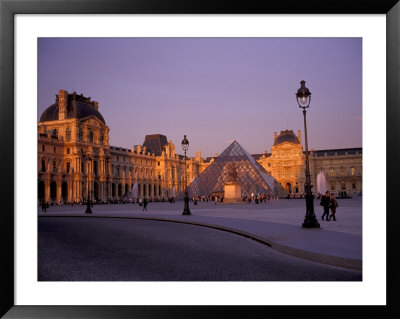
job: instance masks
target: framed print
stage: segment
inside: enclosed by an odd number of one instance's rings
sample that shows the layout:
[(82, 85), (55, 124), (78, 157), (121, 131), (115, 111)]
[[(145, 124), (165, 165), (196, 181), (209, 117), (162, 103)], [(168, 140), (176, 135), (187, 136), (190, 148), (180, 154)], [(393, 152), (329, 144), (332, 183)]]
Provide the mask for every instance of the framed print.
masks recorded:
[[(345, 317), (373, 313), (386, 319), (399, 314), (396, 287), (399, 282), (395, 246), (399, 239), (396, 230), (398, 223), (394, 193), (398, 176), (400, 4), (396, 1), (326, 1), (316, 5), (312, 0), (304, 3), (290, 0), (277, 3), (255, 1), (231, 4), (192, 1), (0, 1), (1, 53), (1, 315), (6, 318), (141, 318), (309, 315), (310, 314)], [(175, 46), (177, 49), (164, 52), (174, 58), (189, 47), (192, 60), (182, 58), (174, 66), (178, 72), (182, 62), (190, 70), (199, 71), (193, 65), (210, 53), (203, 48), (220, 50), (227, 61), (233, 56), (243, 57), (247, 52), (261, 51), (260, 40), (273, 38), (282, 47), (293, 38), (308, 39), (310, 48), (313, 41), (328, 39), (323, 52), (341, 52), (341, 43), (334, 39), (347, 39), (355, 53), (351, 60), (336, 60), (332, 54), (331, 63), (337, 68), (357, 68), (358, 81), (343, 76), (335, 81), (347, 83), (347, 90), (329, 90), (329, 108), (344, 116), (350, 91), (357, 91), (361, 108), (357, 114), (350, 113), (356, 121), (360, 142), (362, 133), (362, 163), (348, 167), (353, 180), (323, 185), (320, 177), (314, 176), (318, 194), (329, 187), (346, 199), (348, 192), (362, 196), (362, 257), (356, 267), (362, 274), (357, 279), (341, 280), (342, 282), (290, 282), (272, 279), (268, 284), (245, 279), (246, 282), (183, 282), (174, 279), (149, 282), (107, 279), (90, 281), (90, 276), (74, 281), (73, 277), (44, 277), (38, 266), (40, 216), (46, 210), (46, 200), (51, 199), (55, 204), (81, 204), (90, 215), (92, 198), (100, 203), (118, 198), (121, 204), (143, 198), (164, 201), (164, 195), (171, 204), (179, 192), (186, 197), (184, 215), (189, 215), (189, 193), (193, 204), (197, 205), (196, 189), (207, 192), (218, 207), (219, 202), (247, 198), (257, 204), (269, 187), (263, 174), (261, 180), (255, 168), (260, 163), (268, 173), (270, 163), (266, 152), (257, 158), (257, 164), (236, 140), (221, 154), (202, 159), (189, 148), (189, 158), (196, 156), (207, 174), (207, 183), (202, 184), (191, 175), (191, 187), (188, 187), (187, 156), (189, 142), (185, 135), (181, 145), (185, 154), (174, 158), (183, 165), (166, 171), (176, 187), (166, 183), (143, 185), (144, 182), (121, 184), (90, 183), (89, 179), (52, 183), (40, 179), (40, 172), (57, 172), (61, 167), (57, 161), (38, 160), (38, 153), (50, 146), (38, 143), (38, 138), (58, 140), (59, 131), (39, 124), (55, 120), (51, 108), (41, 108), (43, 96), (40, 94), (45, 65), (52, 59), (46, 74), (61, 73), (53, 78), (62, 78), (64, 58), (72, 58), (73, 50), (84, 56), (88, 64), (94, 57), (90, 51), (110, 57), (114, 51), (124, 52), (126, 39), (136, 39), (127, 59), (144, 59), (161, 47)], [(79, 74), (85, 67), (78, 64), (68, 92), (61, 89), (55, 93), (58, 117), (91, 119), (83, 129), (67, 127), (61, 141), (73, 139), (108, 144), (108, 128), (105, 124), (119, 110), (118, 104), (104, 120), (97, 100), (71, 91), (82, 90)], [(144, 155), (138, 159), (145, 166), (147, 160), (155, 156), (175, 156), (175, 146), (163, 134), (147, 135), (143, 145), (135, 145), (131, 151), (111, 146), (113, 162), (104, 163), (100, 151), (95, 162), (91, 148), (65, 149), (66, 154), (78, 154), (82, 162), (65, 162), (65, 171), (104, 172), (110, 168), (118, 177), (138, 173), (126, 169), (124, 154), (120, 160), (119, 151)], [(196, 113), (197, 121), (192, 117), (185, 128), (195, 127), (198, 121), (209, 121), (209, 131), (198, 134), (208, 141), (224, 132), (216, 129), (224, 114), (218, 113), (218, 105), (224, 105), (218, 96), (218, 86), (213, 81), (220, 64), (211, 65), (209, 71), (197, 74), (205, 78), (194, 77), (192, 85), (207, 82), (214, 109), (204, 109), (209, 115), (203, 117)], [(93, 83), (107, 82), (105, 90), (117, 91), (118, 84), (107, 78), (108, 73), (125, 82), (146, 79), (146, 69), (136, 65), (130, 70), (132, 77), (122, 78), (123, 68), (116, 61), (106, 65), (99, 60), (95, 67), (104, 71), (91, 74)], [(183, 100), (169, 106), (173, 112), (185, 114), (185, 98), (191, 94), (180, 78), (181, 92), (157, 85), (156, 75), (138, 87), (150, 95), (154, 88), (166, 95), (177, 95)], [(306, 150), (307, 170), (301, 183), (285, 181), (281, 192), (312, 198), (308, 168), (308, 152), (327, 159), (329, 152)], [(269, 89), (251, 81), (245, 70), (253, 62), (248, 59), (237, 74), (237, 82), (224, 82), (227, 93), (241, 82), (242, 87)], [(312, 90), (316, 102), (319, 101), (311, 86), (308, 91), (303, 80), (293, 100), (305, 112)], [(273, 139), (275, 148), (279, 140), (302, 144), (300, 130), (297, 135), (288, 128)], [(141, 114), (126, 111), (126, 121), (140, 130)], [(226, 176), (223, 195), (216, 186), (207, 184), (215, 175)], [(246, 121), (246, 113), (239, 113), (243, 123), (241, 130), (260, 120), (255, 115)], [(241, 167), (226, 163), (233, 160), (226, 153), (248, 159)], [(286, 168), (269, 176), (289, 178), (291, 171)], [(144, 167), (142, 172), (164, 178), (159, 171)], [(282, 83), (281, 73), (269, 64), (269, 71)], [(179, 136), (173, 136), (177, 154), (182, 154)], [(301, 45), (288, 48), (292, 55), (301, 55)], [(45, 275), (55, 273), (57, 266), (49, 262)], [(221, 41), (242, 41), (240, 45), (220, 46)], [(255, 97), (243, 92), (243, 106)], [(254, 172), (251, 179), (242, 177), (243, 169)], [(173, 68), (166, 70), (166, 76), (173, 83)], [(308, 209), (302, 228), (307, 228), (310, 222)], [(161, 54), (146, 66), (149, 68), (163, 58)], [(337, 176), (344, 176), (344, 165), (337, 167)], [(141, 55), (135, 53), (146, 46), (153, 48)], [(333, 159), (326, 173), (334, 176)], [(188, 134), (192, 146), (201, 142)], [(356, 180), (357, 172), (362, 171), (363, 183)], [(292, 153), (285, 150), (277, 162)], [(169, 118), (157, 119), (159, 127)], [(182, 125), (186, 119), (173, 118)], [(346, 130), (338, 123), (337, 132)], [(43, 210), (38, 212), (38, 197)], [(308, 62), (302, 68), (313, 68)], [(334, 78), (334, 71), (325, 72)]]

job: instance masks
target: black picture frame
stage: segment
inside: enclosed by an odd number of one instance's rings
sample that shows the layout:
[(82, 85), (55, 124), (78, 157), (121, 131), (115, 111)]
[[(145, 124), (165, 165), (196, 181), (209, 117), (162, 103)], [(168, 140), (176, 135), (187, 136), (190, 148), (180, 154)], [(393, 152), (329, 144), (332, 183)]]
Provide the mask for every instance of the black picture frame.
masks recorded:
[[(235, 315), (241, 317), (268, 317), (296, 316), (297, 318), (321, 316), (325, 318), (351, 318), (367, 315), (382, 318), (392, 318), (400, 316), (397, 288), (399, 284), (399, 264), (397, 246), (399, 242), (399, 233), (396, 228), (399, 224), (399, 214), (395, 194), (400, 162), (399, 152), (400, 86), (400, 3), (396, 0), (331, 0), (319, 1), (315, 0), (247, 1), (231, 2), (213, 1), (139, 0), (135, 1), (119, 0), (57, 0), (47, 1), (31, 0), (0, 0), (0, 138), (0, 149), (3, 153), (0, 157), (0, 194), (1, 198), (0, 221), (1, 228), (0, 233), (1, 256), (0, 261), (0, 315), (6, 318), (203, 318), (215, 317), (223, 318)], [(15, 305), (14, 300), (14, 178), (15, 174), (14, 135), (14, 18), (16, 14), (47, 14), (148, 14), (339, 14), (385, 14), (387, 19), (387, 59), (386, 142), (382, 137), (382, 144), (386, 143), (386, 172), (378, 171), (387, 176), (386, 212), (387, 222), (387, 306), (156, 306), (41, 306)], [(377, 193), (377, 197), (368, 200), (383, 200), (383, 194)], [(375, 112), (381, 112), (384, 100), (381, 105), (376, 107)], [(385, 212), (383, 207), (381, 212), (376, 212), (376, 219)], [(380, 92), (370, 92), (375, 95)]]

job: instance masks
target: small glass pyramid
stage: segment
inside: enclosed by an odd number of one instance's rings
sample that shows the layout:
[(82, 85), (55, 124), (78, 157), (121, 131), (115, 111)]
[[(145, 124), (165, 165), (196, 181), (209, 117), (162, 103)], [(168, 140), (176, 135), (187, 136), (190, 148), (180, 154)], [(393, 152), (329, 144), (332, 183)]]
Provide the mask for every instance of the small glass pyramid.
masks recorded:
[(245, 149), (235, 140), (190, 184), (188, 188), (190, 196), (209, 196), (214, 193), (219, 193), (224, 191), (224, 184), (230, 180), (230, 171), (232, 171), (232, 166), (236, 168), (236, 180), (241, 184), (242, 195), (249, 196), (259, 194), (274, 195), (274, 183), (275, 179), (267, 173)]

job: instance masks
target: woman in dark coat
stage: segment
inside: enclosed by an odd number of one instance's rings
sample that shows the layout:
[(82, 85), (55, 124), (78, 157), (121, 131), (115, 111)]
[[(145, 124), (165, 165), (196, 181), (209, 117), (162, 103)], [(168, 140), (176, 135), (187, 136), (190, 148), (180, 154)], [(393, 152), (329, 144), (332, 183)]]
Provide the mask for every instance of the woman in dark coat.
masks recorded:
[(333, 221), (336, 221), (335, 212), (336, 214), (336, 209), (338, 206), (338, 204), (333, 193), (331, 194), (330, 203), (331, 215), (329, 216), (329, 220), (333, 218)]

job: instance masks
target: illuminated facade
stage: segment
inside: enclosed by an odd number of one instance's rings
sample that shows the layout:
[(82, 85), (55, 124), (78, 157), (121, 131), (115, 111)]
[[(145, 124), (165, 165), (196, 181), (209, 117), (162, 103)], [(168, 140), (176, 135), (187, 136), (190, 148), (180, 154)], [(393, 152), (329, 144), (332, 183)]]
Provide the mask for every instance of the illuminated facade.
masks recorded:
[[(136, 145), (132, 149), (110, 146), (109, 141), (109, 128), (99, 110), (99, 103), (76, 93), (69, 94), (66, 90), (60, 90), (56, 98), (56, 102), (45, 110), (41, 116), (38, 125), (38, 199), (53, 203), (61, 203), (80, 202), (90, 198), (99, 202), (127, 199), (133, 196), (161, 199), (181, 195), (184, 189), (184, 157), (175, 153), (175, 147), (172, 141), (167, 141), (166, 137), (160, 134), (146, 136), (144, 145)], [(198, 151), (197, 157), (187, 159), (187, 167), (188, 181), (193, 180), (205, 167)]]
[[(317, 176), (319, 172), (323, 171), (326, 181), (326, 189), (337, 194), (344, 192), (348, 194), (356, 194), (362, 192), (362, 148), (348, 148), (349, 149), (311, 150), (309, 153), (309, 157), (311, 180), (313, 187), (313, 193), (317, 193)], [(286, 192), (293, 195), (304, 193), (305, 175), (305, 155), (301, 143), (301, 132), (298, 131), (297, 137), (292, 130), (284, 130), (278, 135), (274, 132), (274, 144), (271, 148), (271, 153), (266, 153), (259, 155), (254, 155), (267, 172), (268, 172), (285, 188)]]
[[(101, 202), (128, 199), (134, 197), (145, 197), (158, 199), (183, 196), (185, 167), (183, 156), (176, 153), (175, 145), (162, 134), (146, 135), (143, 145), (137, 145), (130, 149), (109, 145), (109, 128), (99, 110), (99, 104), (90, 98), (60, 90), (54, 103), (43, 112), (38, 123), (38, 199), (51, 203), (62, 203), (81, 202), (89, 198)], [(285, 130), (279, 136), (274, 132), (274, 144), (271, 149), (271, 153), (252, 155), (257, 162), (290, 194), (303, 194), (305, 181), (304, 170), (305, 157), (301, 144), (300, 130), (297, 136), (291, 131)], [(337, 192), (345, 191), (349, 194), (362, 192), (362, 148), (352, 149), (310, 151), (310, 166), (312, 182), (316, 186), (316, 175), (322, 170), (325, 175), (328, 189)], [(188, 158), (186, 169), (188, 184), (195, 180), (217, 157), (203, 159), (199, 150), (194, 157)]]

